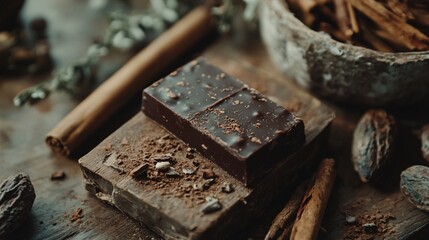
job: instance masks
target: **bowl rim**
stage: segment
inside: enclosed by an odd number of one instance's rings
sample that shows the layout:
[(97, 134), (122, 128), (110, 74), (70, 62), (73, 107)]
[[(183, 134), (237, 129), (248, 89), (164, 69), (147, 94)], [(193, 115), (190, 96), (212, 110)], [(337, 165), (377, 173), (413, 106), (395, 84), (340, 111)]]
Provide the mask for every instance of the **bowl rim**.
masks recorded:
[[(322, 31), (316, 31), (310, 28), (294, 15), (294, 14), (288, 7), (286, 0), (263, 0), (270, 3), (267, 4), (271, 5), (271, 9), (280, 13), (282, 18), (286, 17), (293, 21), (294, 24), (307, 34), (310, 35), (317, 36), (325, 41), (329, 41), (333, 44), (343, 49), (347, 49), (351, 51), (357, 51), (365, 55), (371, 55), (383, 59), (392, 59), (393, 56), (395, 61), (404, 62), (410, 61), (425, 60), (425, 59), (429, 60), (429, 50), (423, 51), (394, 52), (385, 52), (379, 51), (365, 47), (355, 45), (342, 42), (332, 38), (329, 34)], [(412, 57), (412, 59), (408, 58)]]

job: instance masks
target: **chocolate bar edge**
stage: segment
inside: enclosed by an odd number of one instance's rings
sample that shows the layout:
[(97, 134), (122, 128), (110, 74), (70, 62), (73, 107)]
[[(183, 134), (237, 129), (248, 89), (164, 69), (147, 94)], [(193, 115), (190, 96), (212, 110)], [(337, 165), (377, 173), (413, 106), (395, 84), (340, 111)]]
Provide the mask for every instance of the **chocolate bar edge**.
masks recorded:
[[(282, 161), (305, 144), (305, 139), (304, 122), (292, 113), (286, 110), (293, 118), (294, 122), (288, 132), (285, 132), (274, 141), (279, 142), (283, 141), (292, 143), (286, 146), (286, 150), (276, 146), (272, 152), (271, 149), (276, 143), (271, 142), (259, 149), (247, 160), (240, 159), (239, 155), (222, 146), (207, 134), (205, 134), (196, 127), (192, 125), (191, 119), (186, 119), (180, 115), (150, 94), (147, 89), (157, 87), (157, 82), (143, 90), (141, 111), (143, 112), (181, 140), (191, 147), (195, 149), (207, 158), (216, 163), (234, 177), (249, 186), (266, 174), (272, 169), (277, 161)], [(245, 88), (249, 89), (246, 84), (239, 81), (233, 77), (230, 78), (244, 85), (242, 88), (224, 99), (233, 95)], [(200, 58), (197, 60), (208, 66), (214, 68), (222, 72), (224, 72)], [(256, 91), (257, 95), (264, 96)], [(223, 99), (217, 103), (222, 102)]]

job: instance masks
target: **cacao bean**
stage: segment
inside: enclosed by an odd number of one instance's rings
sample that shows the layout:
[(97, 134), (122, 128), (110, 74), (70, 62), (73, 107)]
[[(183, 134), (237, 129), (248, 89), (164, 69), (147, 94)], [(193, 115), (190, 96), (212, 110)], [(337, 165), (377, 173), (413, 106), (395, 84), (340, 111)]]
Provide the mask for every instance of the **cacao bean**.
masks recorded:
[(4, 239), (24, 222), (28, 216), (33, 204), (35, 197), (35, 192), (28, 175), (23, 173), (18, 173), (20, 174), (13, 175), (9, 177), (1, 184), (0, 189), (0, 239)]
[(419, 209), (424, 211), (429, 212), (429, 167), (419, 165), (415, 165), (405, 170), (401, 173), (400, 187), (401, 191), (410, 202)]
[(393, 117), (383, 110), (370, 110), (364, 114), (358, 123), (353, 135), (352, 156), (353, 165), (362, 182), (368, 182), (378, 177), (381, 171), (389, 161), (393, 154), (394, 144), (397, 132), (397, 128), (395, 120)]
[(423, 128), (423, 130), (421, 136), (421, 150), (424, 158), (428, 161), (429, 161), (429, 124)]

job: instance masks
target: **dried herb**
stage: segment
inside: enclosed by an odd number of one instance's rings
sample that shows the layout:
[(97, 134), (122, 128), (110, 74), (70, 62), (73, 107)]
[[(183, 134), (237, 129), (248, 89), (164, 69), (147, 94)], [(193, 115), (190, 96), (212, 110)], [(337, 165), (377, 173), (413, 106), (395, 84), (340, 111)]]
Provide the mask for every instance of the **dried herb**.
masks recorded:
[(28, 175), (21, 173), (9, 177), (1, 184), (0, 189), (0, 239), (6, 239), (8, 235), (21, 225), (26, 219), (28, 215), (31, 210), (35, 197), (34, 189)]
[(126, 51), (137, 46), (144, 46), (155, 38), (187, 12), (192, 6), (191, 1), (181, 4), (176, 0), (150, 0), (151, 8), (139, 15), (130, 16), (126, 13), (114, 12), (110, 14), (109, 19), (110, 23), (103, 38), (99, 43), (95, 43), (89, 47), (85, 56), (69, 66), (59, 69), (54, 72), (52, 81), (44, 82), (22, 91), (13, 99), (15, 106), (22, 106), (27, 103), (35, 103), (48, 97), (51, 92), (56, 91), (64, 91), (74, 95), (80, 95), (93, 84), (97, 66), (99, 65), (101, 58), (115, 50)]
[[(53, 79), (23, 90), (15, 96), (13, 101), (15, 106), (22, 106), (28, 103), (35, 103), (48, 97), (51, 92), (58, 91), (62, 91), (79, 96), (86, 92), (93, 84), (96, 74), (96, 69), (100, 62), (101, 58), (116, 50), (126, 51), (136, 46), (144, 46), (150, 42), (187, 12), (194, 6), (196, 1), (189, 0), (184, 3), (177, 0), (150, 0), (151, 8), (142, 14), (133, 16), (129, 16), (124, 13), (115, 12), (110, 15), (110, 23), (104, 37), (100, 43), (95, 43), (89, 47), (86, 56), (79, 60), (69, 66), (56, 70), (53, 75)], [(218, 27), (221, 32), (228, 32), (231, 27), (233, 17), (237, 11), (237, 4), (232, 2), (232, 0), (223, 0), (221, 4), (213, 7), (212, 12), (217, 23)], [(243, 0), (246, 4), (243, 16), (246, 21), (252, 21), (255, 19), (258, 0)]]
[[(234, 16), (237, 16), (239, 7), (240, 4), (235, 1), (231, 0), (223, 0), (221, 4), (212, 8), (212, 13), (214, 17), (217, 24), (218, 28), (221, 33), (225, 33), (230, 31)], [(256, 20), (256, 10), (260, 0), (242, 0), (245, 4), (245, 8), (243, 12), (243, 19), (248, 22), (252, 22)]]

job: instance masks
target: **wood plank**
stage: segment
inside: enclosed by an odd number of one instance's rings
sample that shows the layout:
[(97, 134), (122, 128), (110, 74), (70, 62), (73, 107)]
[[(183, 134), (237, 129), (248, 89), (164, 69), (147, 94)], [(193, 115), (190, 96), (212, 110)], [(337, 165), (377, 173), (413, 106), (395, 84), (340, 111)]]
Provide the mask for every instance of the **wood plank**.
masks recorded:
[[(191, 161), (185, 157), (187, 147), (164, 129), (142, 114), (137, 115), (105, 140), (87, 155), (79, 160), (83, 169), (88, 189), (95, 193), (100, 193), (117, 207), (139, 221), (154, 228), (156, 232), (169, 239), (188, 239), (206, 238), (214, 239), (228, 235), (245, 226), (247, 222), (258, 217), (277, 196), (292, 187), (300, 172), (306, 169), (317, 166), (318, 162), (315, 158), (320, 148), (320, 144), (326, 136), (326, 128), (334, 116), (333, 112), (309, 95), (301, 91), (290, 91), (287, 85), (278, 81), (270, 81), (270, 75), (256, 70), (251, 66), (232, 61), (233, 60), (217, 62), (218, 67), (233, 70), (232, 74), (250, 85), (265, 86), (265, 94), (272, 97), (281, 104), (286, 104), (293, 99), (300, 102), (299, 108), (295, 109), (303, 119), (306, 126), (307, 146), (295, 155), (275, 168), (269, 175), (265, 177), (253, 188), (247, 188), (220, 168), (198, 154)], [(194, 175), (175, 178), (169, 178), (165, 176), (155, 177), (154, 162), (148, 159), (143, 159), (145, 154), (157, 154), (157, 149), (172, 153), (176, 159), (174, 166), (179, 173), (183, 167), (192, 168), (192, 163), (197, 162), (199, 166)], [(206, 197), (217, 197), (223, 206), (221, 211), (207, 215), (202, 214), (200, 210)], [(208, 190), (192, 189), (192, 183), (199, 185), (205, 182), (201, 175), (203, 169), (212, 169), (218, 177), (213, 185)], [(153, 172), (149, 173), (150, 179), (136, 180), (129, 176), (129, 172), (135, 167), (144, 163), (150, 164)], [(121, 164), (114, 168), (106, 165), (106, 159), (113, 155), (120, 156)], [(219, 191), (224, 182), (232, 184), (235, 191), (228, 195)], [(271, 89), (282, 89), (282, 94), (276, 95)], [(210, 63), (212, 59), (209, 54), (204, 54)], [(117, 167), (123, 167), (125, 172), (117, 171)], [(124, 138), (129, 145), (123, 145)], [(267, 79), (262, 84), (259, 79)]]
[[(34, 184), (37, 196), (30, 218), (26, 224), (17, 231), (16, 239), (159, 239), (156, 235), (112, 207), (107, 206), (91, 195), (83, 188), (81, 171), (75, 159), (66, 159), (52, 154), (43, 142), (46, 133), (80, 101), (61, 93), (52, 94), (51, 99), (33, 107), (15, 108), (12, 104), (13, 96), (21, 90), (49, 77), (43, 76), (0, 76), (0, 166), (0, 180), (11, 174), (21, 171), (28, 172)], [(353, 210), (350, 214), (359, 214), (363, 212), (374, 213), (373, 204), (384, 213), (389, 212), (398, 219), (389, 220), (389, 224), (398, 230), (389, 238), (406, 239), (425, 239), (429, 229), (429, 215), (416, 210), (394, 189), (385, 193), (370, 185), (360, 185), (351, 166), (349, 153), (351, 136), (356, 122), (363, 110), (348, 106), (335, 106), (337, 117), (333, 123), (329, 144), (331, 153), (336, 159), (339, 166), (339, 179), (322, 225), (328, 231), (320, 237), (327, 239), (336, 239), (345, 234), (350, 227), (344, 224), (344, 214), (339, 210), (363, 198), (362, 211)], [(64, 66), (82, 56), (93, 37), (98, 36), (105, 26), (103, 12), (87, 8), (88, 1), (56, 0), (26, 1), (23, 19), (25, 23), (34, 16), (45, 16), (49, 22), (49, 37), (56, 66)], [(267, 56), (257, 34), (249, 34), (243, 29), (221, 40), (204, 55), (214, 63), (225, 62), (224, 69), (235, 75), (240, 75), (235, 71), (242, 71), (234, 67), (238, 63), (270, 73), (270, 80), (263, 78), (251, 85), (267, 94), (268, 90), (276, 95), (282, 95), (283, 91), (275, 82), (285, 82), (289, 89), (302, 91), (277, 71)], [(401, 161), (411, 161), (407, 164), (422, 163), (416, 160), (420, 154), (418, 139), (415, 133), (423, 122), (429, 122), (427, 107), (420, 105), (411, 112), (401, 110), (400, 119), (410, 137), (402, 137), (403, 146), (410, 155), (400, 155)], [(240, 239), (260, 239), (264, 237), (271, 221), (284, 203), (280, 203), (272, 206), (265, 212), (265, 216), (246, 230)], [(127, 107), (100, 135), (106, 136), (126, 119), (137, 111), (139, 103), (139, 99)], [(127, 56), (109, 58), (102, 67), (100, 79), (107, 76), (123, 63)], [(67, 177), (64, 181), (54, 182), (49, 180), (51, 173), (58, 170), (66, 170)], [(83, 208), (83, 218), (78, 222), (71, 223), (69, 216), (78, 208)], [(376, 235), (375, 240), (389, 237)], [(88, 144), (87, 148), (91, 149), (92, 143)], [(285, 200), (288, 196), (283, 196), (281, 200)]]

